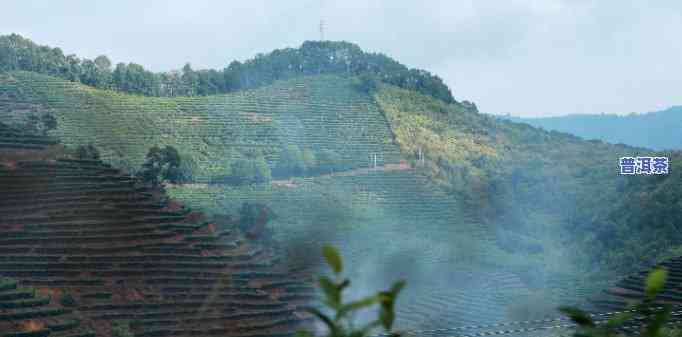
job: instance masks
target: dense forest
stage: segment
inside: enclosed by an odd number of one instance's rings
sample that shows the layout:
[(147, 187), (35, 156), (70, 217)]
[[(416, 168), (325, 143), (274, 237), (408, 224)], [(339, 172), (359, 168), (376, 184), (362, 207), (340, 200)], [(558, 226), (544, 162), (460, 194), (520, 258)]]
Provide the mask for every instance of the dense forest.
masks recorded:
[(626, 273), (634, 268), (643, 268), (660, 259), (678, 254), (682, 238), (677, 227), (681, 220), (679, 210), (682, 205), (682, 182), (679, 171), (670, 170), (670, 174), (661, 176), (619, 176), (617, 163), (620, 156), (633, 155), (658, 155), (670, 157), (672, 168), (680, 165), (680, 151), (657, 152), (618, 144), (614, 145), (598, 140), (586, 141), (566, 133), (536, 129), (526, 124), (497, 119), (489, 115), (461, 112), (453, 105), (446, 105), (426, 97), (394, 88), (384, 88), (375, 96), (392, 125), (398, 142), (414, 165), (447, 191), (465, 197), (471, 209), (498, 229), (497, 238), (500, 248), (512, 253), (542, 254), (546, 257), (562, 249), (572, 252), (569, 258), (587, 272), (589, 267), (601, 272)]
[(679, 131), (682, 127), (682, 106), (674, 106), (664, 110), (642, 114), (631, 114), (623, 116), (611, 114), (570, 115), (557, 117), (531, 118), (523, 118), (508, 116), (501, 117), (529, 124), (536, 127), (570, 133), (585, 139), (599, 139), (612, 143), (619, 143), (658, 150), (682, 149), (682, 138)]
[(62, 49), (39, 45), (17, 34), (0, 36), (0, 71), (26, 70), (53, 76), (103, 89), (111, 89), (148, 96), (204, 96), (258, 87), (269, 84), (273, 81), (307, 75), (332, 74), (352, 76), (366, 74), (387, 83), (435, 97), (449, 103), (455, 101), (449, 89), (439, 77), (423, 70), (409, 68), (382, 54), (364, 52), (356, 45), (348, 42), (306, 41), (298, 48), (278, 49), (266, 54), (259, 54), (245, 62), (233, 61), (223, 69), (194, 70), (188, 62), (180, 70), (158, 73), (152, 72), (135, 63), (119, 63), (114, 66), (108, 56), (102, 55), (92, 60), (78, 57), (72, 54), (64, 55)]

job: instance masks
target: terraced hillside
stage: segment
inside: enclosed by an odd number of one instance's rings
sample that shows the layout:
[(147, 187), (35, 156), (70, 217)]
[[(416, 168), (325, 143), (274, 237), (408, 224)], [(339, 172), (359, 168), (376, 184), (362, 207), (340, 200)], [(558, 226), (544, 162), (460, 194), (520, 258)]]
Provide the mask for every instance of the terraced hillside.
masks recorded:
[[(51, 302), (44, 297), (29, 300), (24, 304), (38, 306), (71, 297), (84, 322), (92, 326), (98, 335), (109, 336), (111, 321), (127, 320), (136, 336), (207, 336), (228, 334), (234, 336), (289, 335), (302, 323), (297, 315), (298, 307), (314, 297), (314, 293), (304, 280), (278, 266), (277, 259), (270, 250), (245, 242), (237, 232), (218, 230), (198, 213), (160, 203), (150, 190), (102, 162), (53, 158), (49, 160), (24, 159), (17, 161), (4, 161), (0, 171), (0, 228), (4, 234), (0, 241), (0, 276), (15, 278), (21, 287), (33, 287), (39, 293), (51, 294)], [(15, 148), (30, 136), (14, 138), (16, 143), (6, 146)], [(36, 313), (40, 318), (42, 308), (22, 310)], [(68, 313), (57, 307), (53, 314)], [(29, 296), (24, 292), (15, 296)], [(55, 336), (69, 335), (61, 332)]]
[(10, 278), (0, 278), (0, 337), (43, 337), (47, 336), (60, 337), (96, 337), (95, 332), (89, 327), (83, 325), (79, 316), (74, 310), (61, 305), (49, 294), (39, 293), (32, 287), (21, 287), (16, 279)]
[[(538, 130), (522, 124), (497, 121), (458, 104), (448, 104), (414, 92), (380, 84), (372, 94), (355, 89), (350, 79), (328, 75), (296, 78), (257, 89), (207, 97), (151, 98), (100, 90), (29, 72), (13, 72), (0, 75), (0, 116), (18, 127), (26, 124), (32, 116), (56, 116), (57, 127), (47, 133), (70, 146), (94, 144), (112, 167), (136, 170), (151, 145), (171, 145), (177, 148), (194, 173), (194, 183), (172, 186), (168, 193), (195, 209), (234, 218), (243, 202), (265, 203), (275, 211), (276, 219), (269, 225), (276, 244), (306, 258), (322, 242), (338, 244), (360, 284), (376, 290), (398, 277), (409, 276), (410, 285), (399, 307), (400, 324), (408, 328), (435, 328), (434, 324), (490, 323), (515, 317), (514, 306), (525, 301), (530, 307), (542, 298), (544, 308), (573, 303), (599, 287), (582, 272), (602, 273), (612, 267), (633, 268), (629, 255), (651, 252), (627, 240), (631, 229), (644, 228), (620, 193), (626, 190), (638, 196), (657, 188), (666, 178), (671, 192), (677, 187), (672, 178), (655, 177), (639, 187), (618, 174), (618, 157), (651, 154), (644, 149), (581, 140), (566, 134)], [(205, 184), (212, 178), (230, 173), (230, 164), (248, 154), (250, 149), (261, 149), (271, 167), (278, 164), (281, 147), (291, 144), (317, 152), (330, 150), (340, 154), (348, 171), (325, 176), (275, 181), (244, 186)], [(206, 242), (235, 240), (234, 226), (219, 226), (214, 233), (170, 243), (201, 255), (204, 247), (241, 253), (239, 246)], [(140, 234), (155, 248), (170, 249), (167, 240), (191, 229), (172, 226), (160, 229), (148, 224)], [(57, 161), (55, 169), (76, 182), (69, 170), (95, 165), (96, 170), (111, 170), (91, 163)], [(381, 166), (409, 160), (411, 170), (384, 171)], [(675, 213), (674, 201), (651, 199), (664, 212)], [(613, 220), (612, 205), (623, 205), (625, 222)], [(118, 230), (113, 238), (128, 242), (130, 230)], [(613, 233), (623, 236), (618, 244), (600, 238)], [(371, 165), (375, 153), (379, 169), (350, 170)], [(99, 172), (77, 184), (98, 183)], [(33, 163), (11, 164), (31, 173)], [(82, 228), (56, 227), (66, 235)], [(192, 231), (206, 231), (208, 227), (190, 223)], [(186, 327), (187, 322), (164, 323), (153, 324)], [(34, 226), (30, 239), (46, 231)], [(107, 268), (120, 268), (118, 262), (106, 260)], [(658, 245), (663, 251), (682, 241), (670, 241), (670, 245)], [(133, 184), (130, 178), (120, 175), (121, 183)], [(106, 206), (98, 201), (87, 209)], [(675, 228), (672, 216), (666, 229)], [(120, 207), (135, 209), (125, 202)]]
[(665, 286), (656, 299), (662, 303), (669, 303), (677, 305), (682, 305), (682, 257), (679, 256), (674, 258), (668, 259), (654, 266), (628, 276), (615, 283), (612, 288), (605, 290), (603, 294), (593, 300), (595, 305), (605, 310), (616, 310), (621, 309), (629, 303), (627, 302), (641, 300), (644, 296), (644, 281), (649, 273), (654, 269), (660, 267), (666, 269), (668, 273), (668, 280)]
[(54, 115), (57, 121), (57, 129), (50, 132), (67, 146), (94, 144), (102, 153), (102, 158), (115, 166), (135, 170), (141, 165), (148, 150), (153, 145), (173, 145), (190, 164), (196, 181), (205, 181), (213, 176), (228, 174), (231, 161), (243, 156), (248, 149), (257, 148), (263, 151), (267, 160), (272, 164), (277, 161), (282, 146), (292, 144), (318, 152), (326, 149), (336, 152), (348, 167), (368, 166), (370, 157), (377, 155), (378, 164), (398, 162), (399, 154), (386, 121), (368, 96), (358, 92), (351, 87), (349, 79), (335, 76), (306, 77), (280, 82), (258, 89), (205, 97), (154, 98), (135, 96), (100, 90), (51, 77), (28, 72), (14, 72), (0, 76), (0, 116), (9, 123), (20, 126), (26, 125), (30, 115)]
[[(276, 162), (277, 149), (284, 143), (298, 144), (301, 148), (330, 149), (343, 154), (349, 168), (367, 166), (370, 155), (377, 154), (377, 164), (396, 163), (400, 158), (400, 150), (394, 142), (390, 126), (370, 96), (354, 91), (347, 79), (328, 76), (298, 79), (255, 90), (221, 96), (167, 99), (137, 97), (102, 91), (30, 73), (16, 72), (1, 80), (7, 93), (0, 107), (17, 124), (24, 123), (28, 112), (54, 114), (57, 118), (57, 130), (50, 133), (71, 145), (93, 143), (103, 151), (103, 157), (117, 166), (132, 158), (127, 165), (138, 166), (149, 145), (157, 143), (174, 145), (197, 164), (197, 172), (204, 172), (206, 177), (223, 172), (230, 161), (240, 156), (241, 149), (256, 146), (263, 149), (271, 163)], [(389, 265), (404, 261), (439, 275), (443, 279), (442, 270), (469, 270), (471, 274), (459, 289), (437, 295), (442, 280), (417, 279), (405, 299), (406, 307), (400, 314), (406, 327), (425, 327), (423, 316), (433, 315), (433, 306), (425, 305), (424, 299), (437, 305), (449, 298), (460, 298), (446, 314), (448, 321), (478, 322), (484, 312), (488, 317), (503, 318), (506, 313), (498, 307), (509, 300), (514, 291), (526, 287), (519, 281), (513, 287), (494, 289), (494, 282), (517, 278), (512, 271), (493, 271), (501, 265), (496, 260), (503, 252), (497, 249), (491, 229), (477, 220), (458, 197), (448, 196), (413, 171), (381, 172), (371, 170), (364, 174), (346, 176), (342, 174), (317, 178), (295, 179), (294, 186), (271, 184), (238, 187), (200, 184), (178, 185), (168, 190), (171, 196), (188, 204), (193, 208), (215, 214), (234, 214), (245, 201), (262, 202), (274, 209), (278, 219), (272, 224), (275, 238), (287, 245), (294, 242), (309, 248), (326, 241), (338, 245), (358, 274), (364, 274), (362, 284), (383, 288), (382, 280), (406, 275), (393, 272), (377, 278), (378, 269), (366, 274), (361, 271), (375, 269), (365, 257), (372, 256), (389, 271)], [(479, 301), (487, 289), (476, 293), (471, 289), (486, 277), (495, 296), (489, 301)], [(367, 240), (369, 235), (393, 241), (391, 247), (377, 246)], [(472, 266), (482, 263), (488, 264), (485, 272)], [(215, 143), (207, 142), (207, 135), (214, 136)], [(118, 156), (110, 149), (117, 147), (122, 156)]]
[(461, 199), (443, 192), (431, 184), (427, 179), (413, 169), (400, 171), (370, 171), (357, 174), (294, 179), (284, 184), (277, 183), (239, 188), (225, 185), (175, 185), (167, 191), (175, 198), (188, 201), (192, 207), (218, 214), (237, 210), (242, 202), (261, 202), (269, 205), (278, 217), (269, 225), (274, 238), (304, 255), (320, 243), (330, 243), (340, 247), (355, 280), (365, 288), (379, 287), (393, 279), (407, 278), (409, 285), (398, 307), (398, 326), (407, 329), (426, 329), (445, 325), (473, 324), (510, 320), (507, 308), (539, 291), (551, 303), (575, 303), (580, 283), (570, 272), (553, 269), (542, 283), (542, 287), (533, 286), (519, 276), (529, 273), (528, 267), (538, 268), (552, 259), (552, 252), (519, 256), (504, 251), (497, 246), (495, 228), (479, 220)]

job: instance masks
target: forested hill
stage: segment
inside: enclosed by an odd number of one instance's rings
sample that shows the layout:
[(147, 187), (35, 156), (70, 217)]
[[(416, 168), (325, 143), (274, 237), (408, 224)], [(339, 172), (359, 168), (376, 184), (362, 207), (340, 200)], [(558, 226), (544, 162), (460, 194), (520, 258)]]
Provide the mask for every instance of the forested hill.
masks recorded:
[(504, 117), (515, 121), (529, 124), (536, 127), (570, 133), (586, 139), (599, 139), (612, 143), (619, 143), (658, 150), (673, 149), (682, 149), (682, 133), (678, 130), (682, 130), (682, 106), (674, 106), (665, 110), (641, 114), (632, 114), (624, 116), (612, 114), (570, 115), (558, 117), (532, 118)]
[(64, 55), (61, 49), (37, 44), (17, 34), (0, 36), (0, 71), (25, 70), (53, 76), (103, 89), (111, 89), (148, 96), (203, 96), (259, 87), (272, 83), (276, 80), (287, 79), (305, 75), (332, 74), (349, 76), (365, 74), (397, 86), (429, 95), (449, 103), (455, 102), (451, 92), (439, 77), (423, 70), (409, 68), (382, 54), (365, 52), (356, 45), (348, 42), (316, 41), (306, 41), (298, 48), (278, 49), (266, 54), (259, 54), (245, 62), (233, 61), (223, 69), (193, 70), (190, 64), (185, 64), (181, 70), (161, 73), (154, 73), (135, 63), (117, 63), (114, 68), (106, 55), (99, 56), (93, 60), (80, 58), (75, 55)]
[[(608, 279), (606, 273), (625, 273), (681, 250), (680, 210), (682, 203), (681, 154), (585, 140), (565, 133), (541, 130), (526, 124), (503, 121), (477, 112), (474, 106), (447, 100), (414, 84), (427, 75), (390, 62), (368, 68), (386, 72), (377, 77), (363, 71), (356, 63), (339, 63), (335, 60), (353, 60), (354, 51), (363, 62), (390, 58), (363, 53), (355, 45), (333, 42), (308, 42), (298, 49), (278, 50), (243, 63), (233, 63), (231, 69), (255, 69), (222, 73), (223, 83), (238, 83), (245, 87), (229, 87), (230, 93), (197, 97), (147, 97), (119, 92), (136, 90), (116, 87), (122, 83), (148, 83), (133, 75), (141, 66), (122, 65), (110, 73), (107, 58), (80, 61), (68, 55), (74, 67), (66, 70), (58, 63), (35, 62), (62, 58), (29, 57), (31, 52), (3, 53), (0, 66), (14, 65), (0, 74), (0, 118), (5, 124), (54, 137), (77, 157), (94, 147), (101, 160), (132, 175), (144, 176), (159, 147), (177, 149), (178, 168), (183, 177), (169, 187), (170, 196), (209, 214), (239, 218), (244, 203), (264, 203), (278, 215), (270, 227), (276, 239), (317, 242), (334, 239), (353, 261), (385, 266), (405, 258), (429, 270), (472, 270), (472, 286), (450, 287), (474, 297), (490, 295), (479, 279), (510, 295), (520, 289), (555, 302), (591, 291), (592, 284), (583, 285), (579, 279)], [(617, 174), (620, 156), (671, 156), (670, 175), (624, 176)], [(182, 86), (202, 78), (188, 69), (179, 76), (171, 94), (198, 96), (200, 86)], [(443, 285), (437, 279), (423, 288), (426, 293), (442, 293)], [(156, 88), (170, 90), (160, 79), (166, 75), (147, 72)], [(62, 55), (58, 49), (37, 46), (35, 53)], [(378, 237), (392, 244), (390, 249), (367, 239)], [(381, 169), (395, 166), (408, 168), (397, 172)], [(500, 311), (484, 303), (482, 312)], [(401, 76), (403, 70), (418, 77)], [(462, 311), (473, 311), (463, 302)], [(0, 44), (19, 39), (15, 35)], [(441, 268), (445, 260), (453, 268)], [(262, 73), (257, 69), (280, 69)]]

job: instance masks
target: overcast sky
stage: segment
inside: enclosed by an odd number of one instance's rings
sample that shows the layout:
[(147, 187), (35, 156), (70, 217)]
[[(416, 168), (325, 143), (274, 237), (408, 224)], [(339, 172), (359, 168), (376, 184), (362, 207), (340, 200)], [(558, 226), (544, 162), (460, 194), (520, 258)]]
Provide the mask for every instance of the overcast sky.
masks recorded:
[(333, 1), (315, 0), (177, 1), (127, 0), (105, 1), (43, 1), (11, 0), (3, 3), (0, 15), (0, 34), (19, 33), (40, 44), (60, 47), (64, 52), (90, 58), (106, 53), (114, 62), (135, 62), (155, 71), (178, 69), (187, 61), (195, 68), (223, 68), (233, 59), (243, 60), (275, 48), (296, 47), (306, 40), (319, 39), (318, 24), (324, 18), (326, 39), (352, 41), (367, 51), (382, 52), (411, 67), (423, 68), (440, 75), (451, 88), (456, 99), (474, 101), (482, 112), (532, 116), (543, 116), (573, 113), (622, 113), (651, 111), (682, 103), (682, 0), (635, 1), (621, 0), (486, 0), (461, 1), (353, 0)]

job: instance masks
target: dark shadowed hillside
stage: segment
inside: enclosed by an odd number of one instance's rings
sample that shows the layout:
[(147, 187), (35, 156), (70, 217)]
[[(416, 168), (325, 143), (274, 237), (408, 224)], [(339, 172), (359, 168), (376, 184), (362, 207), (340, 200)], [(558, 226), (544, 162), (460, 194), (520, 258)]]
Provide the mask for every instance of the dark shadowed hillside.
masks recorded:
[(297, 307), (309, 302), (315, 294), (306, 281), (290, 273), (270, 249), (254, 244), (235, 231), (221, 230), (201, 214), (164, 199), (160, 191), (151, 189), (121, 172), (99, 161), (65, 158), (63, 149), (46, 137), (26, 133), (0, 124), (0, 226), (3, 236), (0, 240), (0, 330), (3, 336), (62, 336), (66, 337), (123, 336), (112, 332), (120, 321), (137, 336), (191, 336), (223, 334), (232, 336), (277, 335), (292, 335), (302, 322)]

